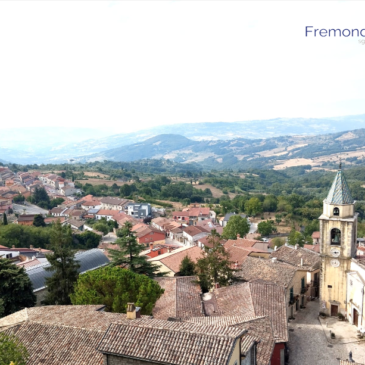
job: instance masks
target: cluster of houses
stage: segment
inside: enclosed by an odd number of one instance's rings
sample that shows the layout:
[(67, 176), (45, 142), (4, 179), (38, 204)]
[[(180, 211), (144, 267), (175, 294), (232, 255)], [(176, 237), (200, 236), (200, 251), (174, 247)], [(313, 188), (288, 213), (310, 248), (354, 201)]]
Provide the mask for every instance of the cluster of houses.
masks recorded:
[[(318, 281), (321, 259), (319, 254), (301, 247), (284, 245), (270, 253), (261, 241), (238, 238), (222, 242), (231, 254), (236, 271), (237, 281), (228, 287), (216, 287), (208, 293), (202, 293), (195, 277), (179, 277), (179, 267), (184, 257), (189, 256), (195, 263), (203, 254), (200, 246), (175, 247), (165, 244), (156, 250), (153, 245), (141, 254), (149, 256), (149, 260), (159, 264), (161, 270), (168, 273), (167, 277), (155, 278), (165, 291), (156, 303), (151, 316), (140, 315), (139, 309), (131, 302), (126, 314), (106, 313), (103, 306), (39, 306), (46, 292), (45, 279), (51, 274), (45, 270), (49, 263), (40, 260), (43, 253), (35, 249), (12, 249), (0, 248), (0, 253), (14, 253), (14, 262), (19, 252), (23, 255), (34, 255), (31, 260), (38, 260), (33, 264), (23, 265), (32, 282), (37, 299), (37, 306), (13, 314), (0, 320), (0, 331), (16, 334), (26, 346), (31, 348), (29, 364), (44, 363), (64, 364), (79, 363), (98, 364), (103, 362), (113, 364), (207, 364), (240, 364), (281, 365), (288, 361), (288, 321), (300, 310), (305, 310), (306, 302), (319, 295)], [(78, 253), (76, 258), (81, 264), (80, 273), (106, 266), (110, 262), (99, 248)], [(63, 342), (67, 338), (72, 338), (72, 347)], [(40, 345), (47, 338), (47, 346)]]
[[(129, 303), (125, 314), (104, 312), (104, 305), (72, 306), (38, 306), (46, 293), (45, 280), (50, 273), (44, 269), (50, 264), (41, 258), (46, 253), (32, 248), (26, 249), (0, 247), (0, 256), (12, 259), (17, 265), (24, 266), (32, 282), (37, 298), (37, 306), (20, 311), (0, 319), (0, 332), (16, 335), (29, 350), (29, 364), (111, 364), (140, 365), (144, 364), (195, 365), (281, 365), (289, 363), (289, 323), (301, 311), (306, 311), (309, 301), (317, 300), (318, 310), (330, 316), (336, 316), (340, 313), (353, 325), (360, 329), (365, 325), (363, 311), (365, 303), (365, 261), (361, 254), (365, 244), (357, 240), (357, 215), (351, 195), (341, 170), (339, 170), (324, 204), (323, 213), (320, 218), (320, 231), (313, 234), (314, 245), (304, 246), (284, 244), (280, 247), (270, 248), (267, 242), (237, 235), (236, 239), (218, 239), (229, 254), (232, 267), (235, 271), (235, 279), (229, 286), (221, 287), (217, 284), (207, 293), (203, 293), (195, 276), (181, 276), (180, 269), (183, 258), (188, 257), (195, 263), (204, 256), (204, 249), (213, 246), (211, 231), (221, 232), (228, 218), (217, 221), (215, 214), (209, 208), (193, 205), (179, 212), (173, 212), (171, 218), (162, 217), (152, 218), (151, 207), (117, 198), (104, 198), (84, 197), (69, 207), (61, 206), (50, 211), (54, 219), (81, 222), (87, 217), (113, 219), (121, 225), (129, 220), (138, 242), (146, 248), (142, 253), (166, 275), (155, 279), (165, 291), (154, 306), (151, 316), (142, 315), (134, 303)], [(108, 248), (118, 249), (115, 233), (107, 234), (98, 248), (78, 253), (76, 259), (81, 262), (80, 273), (101, 268), (109, 263)], [(339, 364), (354, 363), (341, 360)]]

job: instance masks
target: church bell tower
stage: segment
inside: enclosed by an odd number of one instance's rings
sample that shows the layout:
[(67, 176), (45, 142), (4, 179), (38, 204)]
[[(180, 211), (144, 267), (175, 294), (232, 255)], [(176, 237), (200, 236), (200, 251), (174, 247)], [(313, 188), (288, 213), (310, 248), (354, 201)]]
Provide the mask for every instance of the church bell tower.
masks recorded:
[(352, 197), (340, 164), (339, 168), (327, 197), (323, 202), (323, 214), (319, 217), (320, 223), (320, 252), (322, 259), (322, 267), (320, 279), (320, 311), (333, 316), (339, 313), (346, 314), (346, 308), (347, 304), (346, 299), (346, 271), (350, 269), (351, 259), (356, 255), (357, 227), (357, 221), (358, 213), (355, 213), (355, 202)]

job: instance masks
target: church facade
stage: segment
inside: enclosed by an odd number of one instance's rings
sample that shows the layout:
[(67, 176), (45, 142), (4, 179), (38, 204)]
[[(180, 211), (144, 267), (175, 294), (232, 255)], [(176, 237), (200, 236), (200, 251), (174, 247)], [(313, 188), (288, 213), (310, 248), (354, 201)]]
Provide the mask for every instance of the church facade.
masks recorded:
[(341, 167), (339, 168), (327, 197), (323, 202), (323, 214), (319, 217), (320, 223), (320, 251), (322, 262), (320, 281), (320, 311), (332, 316), (343, 315), (353, 324), (360, 328), (365, 324), (363, 309), (364, 305), (365, 261), (356, 258), (357, 244), (357, 227), (358, 213), (355, 212), (355, 202), (351, 195), (350, 191)]

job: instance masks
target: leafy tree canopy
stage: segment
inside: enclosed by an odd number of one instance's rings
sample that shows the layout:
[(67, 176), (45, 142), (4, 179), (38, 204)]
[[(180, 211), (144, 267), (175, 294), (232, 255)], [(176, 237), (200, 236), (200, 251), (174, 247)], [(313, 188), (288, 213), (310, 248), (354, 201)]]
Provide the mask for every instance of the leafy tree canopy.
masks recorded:
[(71, 296), (72, 304), (76, 305), (95, 304), (102, 304), (106, 305), (106, 311), (111, 312), (126, 313), (127, 303), (134, 302), (136, 306), (141, 307), (141, 314), (151, 315), (153, 307), (164, 291), (159, 285), (157, 281), (151, 279), (144, 275), (137, 274), (129, 270), (116, 267), (107, 266), (98, 270), (90, 271), (80, 276), (75, 287), (75, 292)]
[(299, 246), (303, 247), (305, 243), (305, 238), (303, 234), (297, 231), (293, 228), (290, 233), (288, 237), (288, 242), (290, 245), (294, 245), (298, 244)]
[(242, 237), (243, 237), (249, 232), (250, 228), (250, 226), (246, 218), (244, 218), (239, 215), (234, 215), (230, 217), (226, 227), (224, 227), (222, 237), (226, 239), (236, 239), (238, 234)]
[(280, 237), (276, 237), (271, 240), (271, 247), (275, 247), (275, 246), (279, 247), (284, 245), (285, 243), (285, 239)]
[(263, 221), (258, 224), (258, 233), (259, 233), (263, 236), (271, 235), (273, 233), (277, 231), (273, 221), (271, 220), (266, 220), (268, 221)]
[(263, 211), (262, 204), (258, 197), (252, 197), (252, 198), (248, 200), (245, 204), (245, 210), (249, 216), (255, 216)]
[(221, 238), (215, 230), (212, 230), (208, 240), (211, 247), (204, 246), (204, 249), (202, 253), (202, 257), (198, 260), (196, 267), (198, 278), (198, 282), (200, 285), (203, 292), (209, 291), (215, 284), (219, 284), (221, 286), (226, 286), (233, 278), (233, 274), (234, 270), (232, 268), (233, 264), (230, 260), (229, 254), (221, 243)]
[(18, 365), (26, 365), (29, 355), (27, 350), (23, 344), (19, 340), (16, 336), (10, 335), (5, 334), (0, 332), (0, 365), (7, 365), (11, 364)]
[(9, 260), (5, 259), (0, 259), (0, 296), (2, 303), (0, 303), (0, 310), (3, 316), (6, 316), (22, 309), (25, 307), (33, 307), (36, 301), (36, 298), (33, 292), (32, 284), (28, 276), (23, 268), (15, 265)]

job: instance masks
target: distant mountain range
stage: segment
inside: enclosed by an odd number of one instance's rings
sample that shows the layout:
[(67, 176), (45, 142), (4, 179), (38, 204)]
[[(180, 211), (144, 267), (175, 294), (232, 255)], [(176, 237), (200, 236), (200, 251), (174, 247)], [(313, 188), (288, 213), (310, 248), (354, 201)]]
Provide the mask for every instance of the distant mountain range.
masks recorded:
[[(178, 161), (196, 161), (207, 166), (219, 166), (226, 163), (233, 167), (252, 164), (262, 160), (267, 165), (272, 164), (277, 157), (275, 153), (270, 159), (264, 152), (270, 148), (288, 148), (299, 143), (311, 145), (312, 136), (316, 136), (317, 140), (321, 140), (321, 136), (339, 133), (354, 129), (359, 129), (365, 126), (365, 113), (364, 115), (314, 119), (315, 118), (282, 118), (267, 120), (256, 120), (232, 123), (208, 123), (165, 125), (131, 133), (107, 136), (107, 126), (104, 131), (92, 129), (55, 127), (6, 130), (0, 130), (0, 159), (22, 164), (37, 163), (59, 163), (66, 162), (72, 159), (80, 161), (108, 159), (129, 161), (145, 158), (168, 158)], [(288, 155), (297, 155), (302, 148), (294, 147)], [(284, 135), (287, 142), (281, 142)], [(287, 155), (281, 150), (280, 156)], [(257, 151), (257, 156), (253, 157)]]
[(322, 167), (331, 166), (339, 161), (339, 157), (348, 164), (365, 164), (365, 129), (314, 136), (285, 136), (263, 139), (247, 139), (241, 138), (225, 141), (195, 141), (180, 135), (170, 134), (165, 134), (154, 137), (142, 142), (109, 150), (91, 155), (78, 158), (80, 162), (109, 160), (120, 161), (134, 161), (144, 159), (168, 159), (178, 162), (195, 162), (207, 168), (272, 168), (279, 169), (294, 166), (303, 166)]

